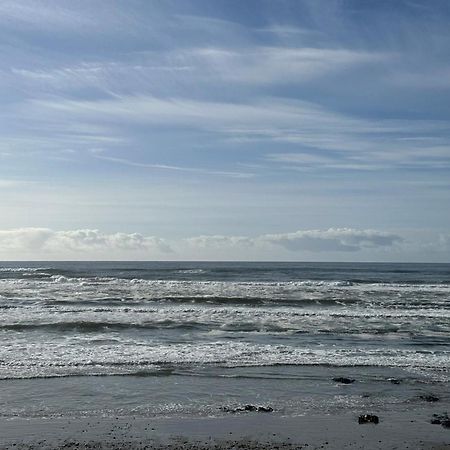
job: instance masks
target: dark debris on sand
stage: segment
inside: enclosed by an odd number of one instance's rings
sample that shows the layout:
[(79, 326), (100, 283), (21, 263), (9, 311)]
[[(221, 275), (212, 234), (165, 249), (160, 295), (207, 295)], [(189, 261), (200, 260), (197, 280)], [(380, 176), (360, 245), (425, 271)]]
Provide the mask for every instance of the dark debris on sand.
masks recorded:
[(358, 422), (360, 424), (364, 424), (369, 423), (378, 424), (379, 422), (379, 417), (375, 415), (369, 414), (359, 415)]
[(450, 418), (448, 414), (446, 413), (442, 413), (444, 414), (433, 414), (433, 418), (431, 420), (431, 424), (439, 424), (446, 428), (450, 429)]
[(222, 411), (231, 413), (246, 412), (265, 412), (263, 413), (273, 412), (274, 410), (272, 407), (268, 406), (259, 406), (249, 404), (242, 406), (232, 407), (224, 406), (220, 408)]
[(248, 440), (235, 440), (200, 442), (193, 442), (182, 439), (172, 442), (163, 444), (159, 443), (142, 441), (124, 441), (110, 442), (90, 441), (86, 442), (70, 441), (66, 441), (56, 444), (52, 444), (46, 441), (42, 441), (32, 444), (15, 444), (9, 447), (1, 447), (2, 449), (11, 448), (18, 450), (35, 450), (39, 449), (46, 450), (225, 450), (229, 449), (238, 450), (298, 450), (308, 448), (308, 444), (302, 445), (298, 445), (287, 442), (264, 442)]
[(429, 402), (438, 402), (440, 400), (439, 397), (436, 396), (431, 394), (426, 394), (428, 395), (420, 395), (419, 398), (424, 401)]
[(350, 384), (356, 381), (353, 379), (345, 377), (336, 377), (332, 380), (338, 383), (345, 384)]

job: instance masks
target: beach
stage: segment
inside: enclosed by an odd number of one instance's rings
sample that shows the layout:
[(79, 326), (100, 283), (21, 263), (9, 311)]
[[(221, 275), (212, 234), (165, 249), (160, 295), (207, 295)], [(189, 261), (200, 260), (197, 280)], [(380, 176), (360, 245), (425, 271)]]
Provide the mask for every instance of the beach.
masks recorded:
[[(450, 434), (447, 415), (450, 410), (449, 377), (450, 284), (449, 265), (401, 264), (272, 263), (9, 263), (0, 268), (0, 335), (0, 448), (287, 448), (448, 449)], [(359, 423), (359, 417), (376, 416), (376, 423)]]
[(143, 449), (147, 448), (196, 449), (226, 449), (230, 448), (255, 449), (288, 449), (293, 448), (316, 449), (410, 449), (444, 450), (450, 448), (449, 430), (440, 426), (429, 424), (425, 410), (415, 414), (393, 415), (387, 413), (381, 417), (378, 425), (371, 424), (359, 425), (355, 415), (290, 417), (250, 415), (243, 417), (211, 418), (146, 419), (133, 417), (74, 419), (19, 419), (1, 420), (0, 431), (2, 438), (1, 448), (42, 449), (58, 448), (74, 449), (78, 448), (95, 449)]

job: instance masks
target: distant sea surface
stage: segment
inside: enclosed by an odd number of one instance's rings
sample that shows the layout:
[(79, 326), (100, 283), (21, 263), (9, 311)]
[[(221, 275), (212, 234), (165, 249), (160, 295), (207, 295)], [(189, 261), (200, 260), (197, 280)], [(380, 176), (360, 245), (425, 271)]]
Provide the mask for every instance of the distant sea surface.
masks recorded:
[[(192, 416), (220, 415), (246, 404), (273, 407), (276, 413), (294, 415), (324, 412), (411, 409), (427, 403), (426, 397), (432, 395), (448, 406), (450, 373), (450, 264), (290, 263), (74, 262), (0, 263), (0, 415), (10, 417), (89, 416), (93, 415)], [(338, 376), (356, 380), (348, 385), (333, 380)]]

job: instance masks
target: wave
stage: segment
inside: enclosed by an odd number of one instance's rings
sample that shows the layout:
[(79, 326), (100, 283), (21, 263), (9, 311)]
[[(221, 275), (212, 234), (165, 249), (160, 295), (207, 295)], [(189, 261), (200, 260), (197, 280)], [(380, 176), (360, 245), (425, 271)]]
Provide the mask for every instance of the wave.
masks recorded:
[(0, 267), (0, 272), (11, 273), (29, 273), (47, 271), (52, 269), (49, 267)]
[(175, 271), (175, 272), (181, 274), (201, 274), (206, 273), (208, 272), (204, 269), (180, 269)]
[[(355, 294), (354, 298), (361, 300), (364, 294), (388, 296), (391, 292), (409, 294), (450, 295), (450, 284), (429, 284), (372, 282), (361, 280), (301, 280), (277, 281), (239, 281), (180, 279), (161, 279), (123, 278), (111, 276), (70, 276), (66, 274), (46, 272), (39, 272), (37, 268), (32, 268), (26, 276), (0, 277), (0, 287), (13, 289), (12, 294), (20, 298), (22, 291), (28, 290), (35, 293), (38, 298), (43, 294), (46, 298), (57, 297), (93, 297), (101, 293), (106, 298), (120, 294), (130, 300), (141, 298), (145, 300), (166, 301), (183, 301), (220, 303), (233, 301), (259, 304), (274, 300), (294, 300), (298, 297), (317, 292), (321, 295), (335, 296), (345, 303), (351, 303), (350, 294)], [(179, 269), (179, 275), (194, 275), (203, 273), (204, 269)], [(15, 271), (19, 269), (3, 268), (2, 270)]]
[[(230, 314), (196, 315), (195, 311), (177, 317), (176, 310), (169, 317), (157, 320), (135, 321), (130, 316), (129, 321), (109, 320), (100, 317), (96, 320), (87, 320), (83, 319), (64, 321), (21, 322), (0, 324), (0, 331), (30, 332), (39, 331), (47, 333), (60, 333), (73, 332), (78, 334), (122, 332), (127, 331), (152, 331), (165, 330), (182, 331), (189, 330), (204, 333), (208, 333), (211, 337), (215, 335), (225, 335), (232, 337), (241, 333), (253, 333), (273, 335), (284, 334), (293, 336), (302, 335), (322, 339), (340, 341), (344, 340), (349, 341), (356, 339), (362, 342), (390, 335), (392, 339), (407, 339), (404, 345), (426, 346), (439, 343), (449, 330), (445, 323), (440, 326), (435, 325), (430, 329), (430, 322), (425, 323), (421, 320), (420, 324), (411, 324), (407, 318), (396, 323), (386, 322), (383, 317), (378, 317), (375, 322), (370, 316), (368, 320), (352, 321), (352, 316), (329, 317), (331, 321), (318, 319), (317, 315), (313, 313), (297, 314), (293, 317), (270, 315), (256, 319), (248, 315), (236, 317)], [(93, 343), (99, 344), (111, 343), (111, 335), (98, 337)], [(139, 334), (134, 334), (135, 339), (139, 339)], [(417, 320), (431, 318), (419, 317)]]
[(120, 297), (116, 298), (104, 297), (92, 299), (72, 299), (50, 300), (44, 300), (46, 305), (91, 305), (114, 306), (127, 304), (131, 305), (153, 303), (194, 304), (235, 305), (246, 306), (269, 305), (284, 306), (303, 306), (316, 305), (331, 306), (335, 305), (339, 306), (352, 305), (360, 300), (352, 298), (336, 299), (319, 298), (321, 299), (301, 298), (296, 299), (288, 298), (278, 298), (239, 296), (195, 295), (182, 296), (180, 295), (171, 295), (173, 296), (137, 297), (139, 298), (127, 297)]
[(0, 380), (14, 380), (12, 379), (21, 380), (46, 379), (85, 377), (160, 377), (166, 377), (176, 375), (175, 369), (169, 368), (156, 368), (153, 370), (137, 370), (126, 372), (116, 372), (112, 371), (107, 373), (78, 373), (74, 372), (70, 373), (38, 374), (2, 376), (0, 374)]
[(330, 339), (299, 339), (295, 337), (275, 341), (248, 339), (225, 339), (218, 337), (202, 335), (199, 339), (190, 340), (173, 338), (158, 340), (149, 339), (145, 336), (133, 335), (112, 336), (120, 342), (91, 345), (94, 339), (110, 337), (105, 333), (101, 336), (94, 335), (82, 338), (78, 335), (69, 346), (66, 337), (55, 338), (51, 336), (43, 339), (25, 339), (21, 336), (9, 336), (11, 345), (7, 347), (0, 347), (0, 377), (9, 378), (29, 376), (118, 374), (153, 371), (160, 368), (167, 368), (197, 372), (203, 368), (217, 368), (221, 371), (230, 368), (249, 367), (301, 366), (354, 367), (395, 367), (440, 372), (443, 377), (448, 366), (449, 352), (445, 346), (426, 349), (402, 345), (397, 347), (371, 339), (364, 342), (356, 336), (349, 342), (338, 341), (333, 334)]
[(71, 277), (64, 275), (52, 275), (48, 278), (54, 283), (61, 283), (66, 284), (68, 283), (80, 285), (90, 284), (88, 283), (97, 284), (114, 283), (123, 282), (128, 279), (122, 279), (114, 277), (101, 277), (95, 276), (75, 277)]
[(33, 291), (25, 298), (22, 291), (17, 293), (17, 298), (13, 295), (0, 299), (5, 308), (31, 305), (44, 308), (55, 307), (76, 306), (84, 309), (91, 308), (129, 308), (129, 311), (134, 311), (138, 308), (147, 308), (153, 305), (181, 306), (186, 305), (229, 307), (255, 307), (282, 308), (286, 307), (299, 309), (306, 308), (319, 308), (325, 310), (331, 308), (337, 308), (336, 312), (347, 314), (347, 309), (351, 307), (360, 314), (359, 309), (364, 309), (366, 315), (385, 314), (387, 309), (389, 314), (418, 314), (423, 310), (424, 314), (449, 311), (450, 307), (447, 296), (430, 295), (409, 297), (392, 296), (373, 294), (363, 292), (352, 295), (338, 295), (334, 293), (323, 292), (317, 293), (275, 292), (232, 292), (220, 294), (193, 292), (158, 292), (146, 291), (124, 292), (122, 296), (117, 296), (117, 290), (112, 290), (109, 297), (108, 292), (96, 291), (78, 291), (74, 292), (68, 291), (52, 293), (47, 292), (37, 293)]
[[(409, 378), (408, 384), (448, 383), (450, 379), (445, 367), (442, 363), (417, 365), (410, 364), (402, 358), (397, 361), (393, 360), (386, 362), (371, 359), (363, 361), (354, 361), (342, 359), (330, 362), (324, 361), (263, 361), (241, 362), (237, 361), (228, 363), (214, 362), (191, 362), (171, 363), (168, 368), (166, 362), (160, 361), (135, 364), (131, 362), (114, 364), (84, 364), (61, 366), (60, 372), (56, 372), (54, 367), (41, 367), (41, 373), (34, 368), (30, 370), (21, 368), (20, 372), (0, 373), (0, 380), (18, 380), (49, 379), (83, 377), (135, 377), (150, 378), (186, 376), (195, 377), (205, 377), (205, 368), (210, 376), (221, 378), (272, 378), (274, 376), (265, 374), (255, 376), (222, 372), (227, 370), (250, 368), (271, 368), (288, 367), (292, 368), (299, 367), (340, 369), (345, 368), (355, 369), (360, 368), (401, 368), (406, 369), (412, 374), (417, 374), (420, 378)], [(286, 376), (280, 379), (285, 380)]]
[[(89, 321), (74, 321), (47, 323), (26, 323), (6, 324), (0, 325), (0, 330), (16, 331), (20, 332), (37, 330), (67, 332), (74, 331), (79, 332), (90, 333), (112, 331), (133, 330), (131, 329), (142, 330), (175, 329), (185, 330), (192, 329), (217, 329), (222, 331), (247, 332), (268, 332), (275, 333), (279, 332), (296, 331), (295, 327), (284, 326), (273, 323), (232, 322), (223, 324), (210, 323), (193, 321), (186, 321), (182, 322), (173, 320), (156, 321), (139, 323), (113, 322)], [(104, 343), (102, 339), (96, 343)]]
[[(54, 274), (50, 268), (47, 272), (43, 272), (44, 268), (28, 269), (27, 276), (20, 278), (2, 278), (1, 283), (11, 283), (26, 286), (33, 285), (34, 288), (47, 288), (51, 283), (77, 287), (108, 286), (112, 288), (129, 289), (164, 289), (173, 291), (190, 289), (239, 290), (248, 292), (262, 290), (285, 290), (289, 291), (317, 289), (322, 290), (350, 291), (369, 290), (404, 290), (427, 291), (440, 291), (447, 294), (450, 290), (450, 283), (422, 283), (406, 282), (402, 283), (381, 281), (376, 282), (365, 280), (351, 280), (347, 279), (337, 280), (299, 280), (277, 281), (237, 281), (181, 279), (155, 279), (133, 278), (122, 278), (114, 276), (69, 276), (65, 274)], [(185, 269), (176, 271), (180, 274), (189, 274), (194, 275), (204, 273), (203, 269)], [(0, 271), (15, 273), (22, 271), (16, 268), (0, 268)]]
[(165, 328), (172, 329), (176, 328), (181, 329), (189, 329), (202, 327), (203, 323), (193, 322), (178, 322), (171, 320), (165, 320), (161, 321), (140, 323), (112, 322), (92, 321), (71, 321), (63, 322), (41, 323), (26, 323), (4, 324), (0, 325), (0, 330), (19, 331), (21, 332), (26, 331), (40, 330), (65, 332), (70, 331), (84, 332), (119, 331), (129, 329), (160, 329)]

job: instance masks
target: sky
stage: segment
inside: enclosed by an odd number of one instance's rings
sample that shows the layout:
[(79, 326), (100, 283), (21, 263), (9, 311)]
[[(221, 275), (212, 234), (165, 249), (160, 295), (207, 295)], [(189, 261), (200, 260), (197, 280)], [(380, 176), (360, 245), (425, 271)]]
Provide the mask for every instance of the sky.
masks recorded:
[(450, 2), (444, 0), (119, 0), (1, 0), (0, 9), (0, 260), (249, 260), (450, 262)]

